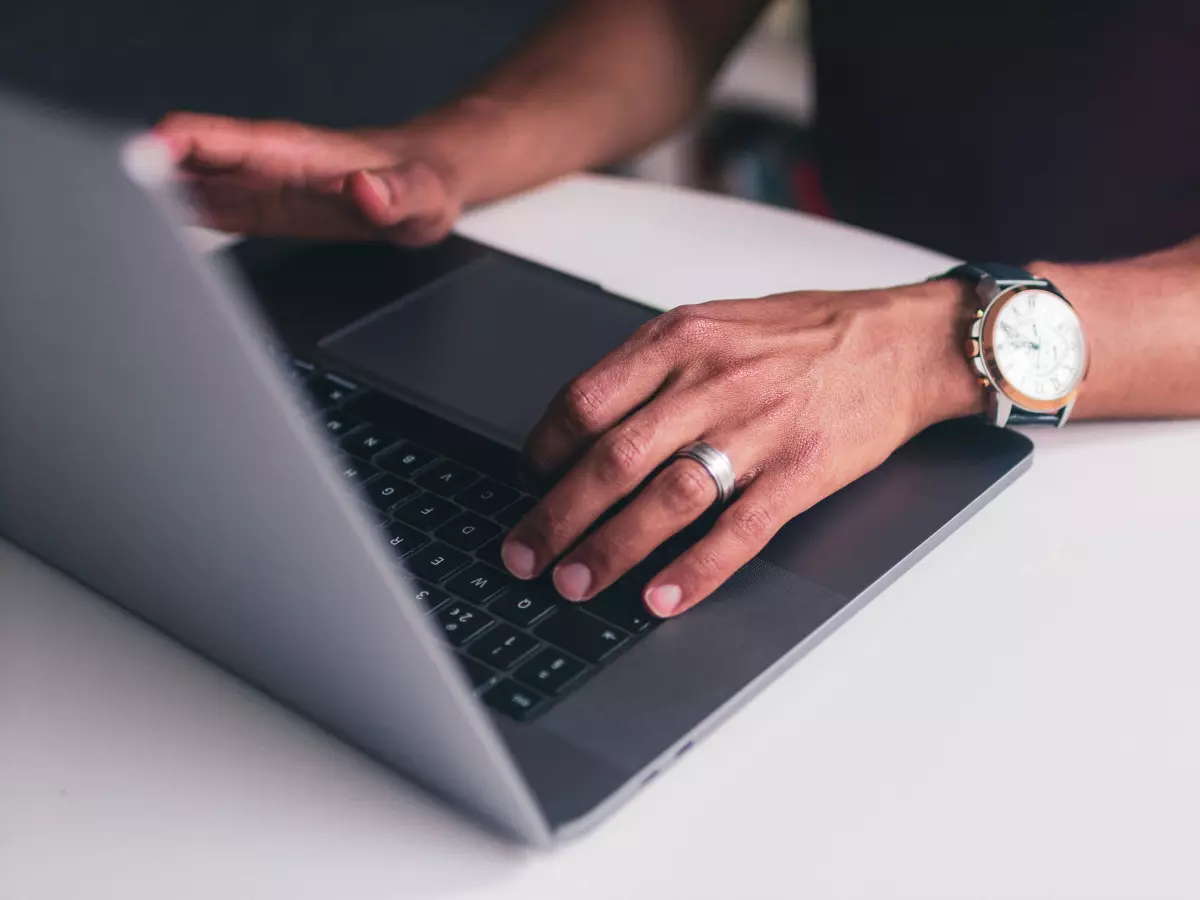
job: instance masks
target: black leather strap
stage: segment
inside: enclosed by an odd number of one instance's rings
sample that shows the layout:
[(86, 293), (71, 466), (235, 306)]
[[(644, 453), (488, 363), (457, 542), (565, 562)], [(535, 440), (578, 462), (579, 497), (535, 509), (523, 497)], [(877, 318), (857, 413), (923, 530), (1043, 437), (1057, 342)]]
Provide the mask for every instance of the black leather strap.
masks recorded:
[(1003, 287), (1018, 284), (1044, 287), (1056, 293), (1061, 293), (1048, 279), (1040, 278), (1022, 267), (1003, 263), (986, 262), (982, 263), (965, 263), (954, 267), (937, 278), (954, 278), (966, 281), (974, 285), (985, 278), (991, 278)]
[(1057, 426), (1059, 423), (1059, 414), (1055, 413), (1050, 414), (1029, 412), (1019, 409), (1014, 406), (1008, 417), (1008, 424), (1019, 425), (1047, 424)]

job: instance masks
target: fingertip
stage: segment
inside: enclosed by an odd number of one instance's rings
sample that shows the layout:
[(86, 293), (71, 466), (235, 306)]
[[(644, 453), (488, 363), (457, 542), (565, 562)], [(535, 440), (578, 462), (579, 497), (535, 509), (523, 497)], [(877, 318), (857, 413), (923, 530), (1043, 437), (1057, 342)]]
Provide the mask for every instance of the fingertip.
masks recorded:
[(379, 173), (366, 170), (360, 170), (347, 177), (346, 188), (351, 198), (367, 218), (376, 224), (383, 226), (394, 224), (395, 216), (393, 211), (399, 186), (395, 178), (385, 177)]
[(679, 612), (682, 601), (682, 591), (679, 586), (670, 584), (647, 587), (644, 597), (645, 604), (651, 613), (657, 617), (663, 619), (672, 617)]

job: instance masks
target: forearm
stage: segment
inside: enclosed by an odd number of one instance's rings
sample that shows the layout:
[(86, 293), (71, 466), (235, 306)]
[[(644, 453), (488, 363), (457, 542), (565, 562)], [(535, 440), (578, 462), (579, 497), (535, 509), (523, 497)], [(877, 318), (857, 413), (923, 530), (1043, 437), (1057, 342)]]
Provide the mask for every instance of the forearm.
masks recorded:
[(1077, 265), (1033, 263), (1029, 270), (1050, 279), (1079, 310), (1089, 343), (1090, 367), (1073, 416), (1090, 418), (1200, 416), (1200, 237), (1168, 250), (1119, 262)]
[(575, 0), (514, 55), (454, 103), (413, 123), (447, 139), (446, 144), (459, 158), (465, 203), (483, 202), (539, 184), (560, 175), (628, 157), (670, 131), (692, 113), (719, 66), (765, 4), (765, 0)]

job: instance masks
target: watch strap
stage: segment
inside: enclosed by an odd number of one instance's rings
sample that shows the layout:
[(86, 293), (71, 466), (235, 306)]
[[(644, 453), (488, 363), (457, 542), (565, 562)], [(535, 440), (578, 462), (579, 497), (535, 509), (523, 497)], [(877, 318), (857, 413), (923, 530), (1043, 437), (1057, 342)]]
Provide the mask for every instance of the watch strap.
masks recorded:
[(1057, 413), (1037, 413), (1027, 411), (1014, 407), (1008, 417), (1008, 424), (1019, 425), (1027, 425), (1042, 424), (1059, 425), (1061, 418), (1061, 411)]
[(1003, 263), (987, 262), (983, 263), (964, 263), (952, 268), (937, 278), (953, 278), (966, 281), (972, 284), (977, 284), (985, 279), (991, 279), (1002, 289), (1018, 285), (1033, 287), (1042, 287), (1059, 294), (1062, 293), (1047, 279), (1038, 277), (1022, 267)]

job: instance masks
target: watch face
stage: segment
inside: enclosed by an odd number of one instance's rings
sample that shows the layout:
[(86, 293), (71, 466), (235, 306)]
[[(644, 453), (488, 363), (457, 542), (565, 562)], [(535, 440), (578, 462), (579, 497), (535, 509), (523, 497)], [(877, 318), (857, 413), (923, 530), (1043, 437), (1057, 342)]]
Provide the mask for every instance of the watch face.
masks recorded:
[(1013, 388), (1035, 400), (1048, 401), (1065, 397), (1081, 382), (1086, 366), (1086, 351), (1081, 323), (1073, 308), (1059, 296), (1048, 291), (1032, 289), (1018, 292), (998, 310), (992, 340), (994, 357), (1000, 372)]

